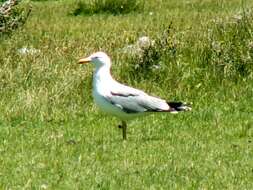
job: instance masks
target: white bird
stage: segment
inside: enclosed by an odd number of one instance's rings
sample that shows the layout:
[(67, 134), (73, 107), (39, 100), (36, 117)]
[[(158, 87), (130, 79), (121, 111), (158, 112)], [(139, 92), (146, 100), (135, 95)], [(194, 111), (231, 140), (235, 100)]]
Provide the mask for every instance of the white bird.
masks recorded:
[(94, 64), (95, 70), (93, 76), (93, 89), (92, 91), (94, 100), (98, 107), (103, 111), (109, 114), (117, 117), (121, 119), (122, 123), (119, 127), (123, 129), (123, 139), (126, 140), (126, 132), (127, 126), (126, 121), (146, 113), (159, 112), (167, 112), (176, 113), (179, 111), (188, 111), (192, 108), (186, 104), (182, 102), (169, 102), (165, 100), (155, 97), (151, 96), (140, 90), (121, 84), (112, 78), (110, 71), (111, 65), (111, 61), (109, 57), (106, 53), (102, 52), (96, 52), (88, 57), (79, 59), (80, 64), (88, 63), (90, 62)]

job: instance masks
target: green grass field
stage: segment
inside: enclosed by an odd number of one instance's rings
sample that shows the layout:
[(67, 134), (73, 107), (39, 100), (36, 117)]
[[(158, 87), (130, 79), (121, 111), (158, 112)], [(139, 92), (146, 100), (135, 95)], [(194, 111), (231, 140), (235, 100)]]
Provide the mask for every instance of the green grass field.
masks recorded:
[[(151, 0), (146, 2), (143, 10), (121, 15), (100, 14), (75, 16), (71, 14), (75, 8), (77, 2), (68, 0), (32, 2), (32, 13), (24, 26), (8, 37), (1, 38), (0, 69), (0, 189), (149, 189), (248, 190), (253, 189), (253, 23), (252, 0), (179, 0), (161, 1)], [(102, 114), (93, 103), (91, 92), (92, 65), (77, 65), (79, 58), (99, 50), (107, 52), (113, 60), (112, 73), (117, 80), (141, 89), (151, 94), (170, 100), (181, 100), (192, 103), (193, 111), (176, 115), (168, 114), (156, 114), (134, 120), (129, 123), (127, 142), (122, 140), (121, 130), (117, 127), (119, 120)], [(135, 70), (134, 64), (138, 64), (138, 59), (133, 61), (122, 49), (127, 46), (135, 43), (140, 36), (147, 36), (155, 40), (166, 38), (170, 42), (165, 46), (155, 51), (163, 52), (157, 61), (161, 66), (156, 70)], [(24, 47), (38, 49), (35, 54), (20, 54), (18, 50)], [(162, 37), (164, 32), (172, 22), (172, 28), (169, 36)]]

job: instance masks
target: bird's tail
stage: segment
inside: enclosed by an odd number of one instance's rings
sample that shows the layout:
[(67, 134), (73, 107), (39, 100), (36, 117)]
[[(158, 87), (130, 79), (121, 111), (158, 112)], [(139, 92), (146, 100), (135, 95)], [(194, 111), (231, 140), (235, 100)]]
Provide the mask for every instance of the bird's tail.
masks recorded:
[(170, 107), (168, 111), (172, 113), (178, 113), (180, 111), (190, 111), (192, 109), (190, 105), (183, 102), (167, 102), (167, 103), (169, 106)]

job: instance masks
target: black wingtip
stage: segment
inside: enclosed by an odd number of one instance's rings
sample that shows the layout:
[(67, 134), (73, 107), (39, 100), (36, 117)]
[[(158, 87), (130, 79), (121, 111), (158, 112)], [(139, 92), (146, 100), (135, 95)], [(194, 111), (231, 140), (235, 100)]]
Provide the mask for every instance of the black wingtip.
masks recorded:
[(167, 104), (168, 104), (170, 108), (169, 111), (172, 112), (186, 111), (190, 111), (192, 109), (190, 105), (183, 102), (167, 102)]

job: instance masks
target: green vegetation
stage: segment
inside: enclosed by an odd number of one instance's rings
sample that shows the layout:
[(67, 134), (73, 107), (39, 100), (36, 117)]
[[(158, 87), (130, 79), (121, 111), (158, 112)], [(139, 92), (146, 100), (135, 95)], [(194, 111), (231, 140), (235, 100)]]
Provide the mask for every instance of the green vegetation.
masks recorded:
[[(252, 1), (228, 0), (193, 0), (149, 1), (141, 11), (131, 11), (127, 14), (99, 14), (75, 16), (71, 14), (76, 6), (76, 2), (65, 0), (59, 1), (31, 2), (33, 10), (25, 25), (14, 32), (8, 39), (0, 40), (0, 189), (181, 189), (253, 189), (253, 70), (253, 48)], [(182, 100), (193, 103), (193, 111), (177, 115), (157, 114), (135, 120), (129, 123), (128, 140), (123, 143), (120, 129), (117, 128), (118, 120), (102, 114), (93, 103), (91, 95), (91, 81), (93, 69), (91, 65), (82, 66), (77, 64), (77, 59), (99, 50), (107, 52), (113, 60), (112, 74), (118, 80), (169, 100)], [(125, 47), (135, 44), (140, 36), (148, 36), (154, 41), (154, 45), (141, 52), (140, 56), (132, 56), (125, 51)], [(141, 63), (150, 65), (148, 67), (134, 66)], [(148, 59), (142, 56), (148, 54)]]
[(13, 0), (9, 0), (2, 3), (0, 3), (0, 39), (4, 37), (6, 34), (10, 34), (11, 33), (19, 27), (23, 25), (26, 21), (31, 11), (31, 7), (30, 7), (27, 5), (22, 5), (18, 4), (22, 1)]
[(116, 15), (120, 14), (124, 14), (140, 10), (143, 8), (144, 2), (140, 2), (136, 0), (116, 0), (118, 1), (112, 0), (94, 0), (90, 1), (79, 1), (77, 4), (77, 6), (72, 14), (77, 15), (83, 14), (84, 15), (89, 15), (101, 13), (107, 13)]

